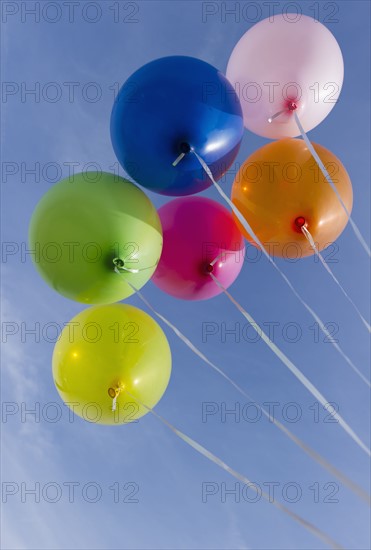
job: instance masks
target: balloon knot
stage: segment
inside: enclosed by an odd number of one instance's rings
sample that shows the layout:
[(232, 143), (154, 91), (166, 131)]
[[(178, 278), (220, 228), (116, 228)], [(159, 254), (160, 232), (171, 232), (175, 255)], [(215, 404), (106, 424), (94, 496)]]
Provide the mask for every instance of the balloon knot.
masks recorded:
[(124, 261), (122, 259), (118, 258), (114, 258), (113, 261), (114, 266), (119, 269), (124, 267)]
[(205, 268), (206, 273), (210, 274), (211, 273), (214, 271), (214, 266), (210, 263), (206, 265)]
[(293, 111), (297, 109), (297, 104), (293, 101), (289, 101), (288, 105), (287, 106), (287, 107), (289, 111)]
[(191, 146), (186, 142), (182, 142), (179, 147), (181, 152), (185, 154), (189, 154), (187, 153), (191, 152)]
[(111, 408), (112, 412), (116, 411), (117, 405), (117, 399), (122, 389), (121, 387), (115, 387), (117, 388), (110, 387), (108, 390), (108, 394), (109, 396), (112, 400), (112, 406)]
[(302, 227), (306, 226), (307, 222), (304, 216), (298, 216), (294, 221), (294, 228), (296, 232), (302, 233)]
[(174, 167), (177, 166), (180, 161), (188, 154), (193, 150), (191, 146), (186, 142), (181, 142), (179, 146), (179, 150), (181, 151), (179, 155), (174, 161), (172, 164)]

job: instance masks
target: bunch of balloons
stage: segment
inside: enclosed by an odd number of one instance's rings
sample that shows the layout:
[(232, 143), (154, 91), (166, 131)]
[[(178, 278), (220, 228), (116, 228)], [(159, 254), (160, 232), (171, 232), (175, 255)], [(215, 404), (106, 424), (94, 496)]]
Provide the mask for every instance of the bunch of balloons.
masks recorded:
[[(185, 300), (211, 299), (222, 291), (210, 273), (227, 289), (235, 280), (243, 265), (244, 237), (258, 246), (230, 210), (213, 200), (193, 196), (214, 184), (199, 159), (208, 166), (216, 181), (226, 173), (238, 154), (245, 127), (259, 135), (276, 140), (256, 151), (244, 162), (233, 183), (231, 200), (251, 226), (262, 244), (276, 243), (272, 254), (303, 256), (314, 253), (300, 228), (306, 226), (321, 250), (337, 238), (348, 221), (336, 196), (318, 170), (304, 141), (296, 138), (300, 133), (292, 115), (296, 110), (306, 131), (316, 127), (333, 108), (341, 89), (343, 77), (343, 62), (340, 49), (333, 35), (320, 23), (305, 15), (294, 23), (278, 15), (272, 20), (265, 19), (247, 31), (233, 50), (225, 76), (208, 63), (191, 57), (175, 56), (155, 60), (140, 68), (123, 85), (114, 104), (111, 119), (111, 137), (114, 151), (124, 170), (136, 183), (149, 190), (177, 198), (164, 205), (158, 212), (143, 191), (129, 180), (107, 173), (89, 172), (62, 180), (48, 191), (38, 204), (31, 219), (29, 237), (31, 246), (46, 250), (54, 243), (60, 252), (56, 259), (44, 254), (35, 261), (37, 270), (49, 285), (63, 296), (94, 307), (84, 309), (63, 331), (53, 353), (53, 374), (56, 387), (62, 398), (79, 416), (90, 402), (101, 406), (101, 415), (97, 421), (106, 424), (122, 424), (139, 418), (159, 401), (168, 384), (171, 370), (171, 353), (166, 337), (157, 323), (138, 308), (116, 303), (127, 298), (151, 279), (163, 292)], [(347, 172), (336, 156), (320, 145), (313, 145), (323, 163), (334, 167), (338, 192), (350, 212), (352, 204), (352, 187)]]

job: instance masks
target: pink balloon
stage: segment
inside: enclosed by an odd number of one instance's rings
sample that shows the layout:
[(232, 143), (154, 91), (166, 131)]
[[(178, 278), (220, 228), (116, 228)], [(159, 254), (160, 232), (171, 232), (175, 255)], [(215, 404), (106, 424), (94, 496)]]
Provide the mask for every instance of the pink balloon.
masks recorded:
[[(342, 53), (336, 39), (325, 26), (308, 16), (288, 13), (284, 15), (275, 15), (256, 24), (245, 33), (235, 47), (229, 60), (226, 74), (239, 96), (243, 112), (245, 127), (258, 135), (270, 138), (294, 137), (300, 135), (291, 110), (296, 110), (305, 131), (311, 130), (323, 121), (333, 108), (339, 97), (343, 81), (344, 69)], [(283, 112), (269, 123), (268, 119), (283, 110)]]
[(210, 271), (225, 287), (229, 287), (237, 277), (242, 268), (244, 257), (244, 239), (236, 225), (232, 215), (225, 207), (214, 201), (203, 197), (190, 197), (172, 200), (158, 210), (163, 229), (163, 250), (158, 266), (152, 278), (153, 282), (163, 291), (175, 297), (187, 300), (201, 300), (211, 298), (222, 292), (210, 275)]

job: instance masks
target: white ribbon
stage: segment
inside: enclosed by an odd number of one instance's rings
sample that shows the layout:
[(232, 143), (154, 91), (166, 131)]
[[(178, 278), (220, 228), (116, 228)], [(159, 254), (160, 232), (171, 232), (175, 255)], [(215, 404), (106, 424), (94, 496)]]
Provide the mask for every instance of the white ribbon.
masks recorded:
[(265, 408), (251, 398), (249, 394), (222, 370), (205, 356), (178, 328), (162, 315), (153, 308), (149, 301), (145, 298), (143, 294), (130, 283), (128, 283), (142, 301), (150, 310), (155, 315), (165, 323), (187, 347), (205, 363), (226, 380), (230, 384), (242, 395), (257, 406), (260, 411), (283, 433), (290, 439), (309, 456), (346, 486), (359, 497), (370, 505), (371, 503), (370, 496), (360, 487), (313, 449), (272, 416)]
[[(310, 245), (319, 259), (321, 263), (326, 270), (329, 274), (353, 307), (363, 323), (366, 327), (369, 332), (371, 332), (371, 327), (361, 313), (359, 309), (354, 302), (350, 297), (334, 274), (328, 265), (319, 251), (309, 230), (304, 226), (300, 227), (302, 232), (307, 239)], [(365, 378), (366, 383), (371, 387), (370, 382)]]
[[(135, 397), (136, 400), (149, 412), (153, 415), (164, 425), (183, 441), (203, 456), (228, 473), (243, 484), (250, 486), (256, 486), (253, 482), (244, 475), (235, 470), (222, 460), (199, 443), (181, 431), (160, 415), (154, 410)], [(342, 546), (335, 541), (328, 535), (306, 519), (292, 511), (283, 504), (264, 491), (261, 492), (262, 497), (281, 511), (290, 517), (299, 524), (330, 547), (339, 550), (344, 550)], [(129, 396), (131, 394), (127, 392)]]
[(319, 156), (315, 150), (306, 133), (300, 121), (296, 111), (293, 111), (294, 117), (299, 130), (312, 155), (316, 161), (323, 174), (335, 193), (340, 203), (348, 218), (350, 224), (358, 240), (370, 258), (371, 253), (370, 249), (362, 235), (358, 227), (351, 217), (350, 213), (345, 205), (339, 192), (327, 170)]
[[(232, 296), (217, 278), (210, 272), (210, 276), (229, 299), (237, 308), (247, 320), (263, 340), (273, 352), (294, 375), (315, 398), (324, 406), (328, 404), (329, 400), (324, 397), (323, 395), (295, 365), (269, 338), (262, 329), (257, 329), (258, 326), (254, 320), (250, 315)], [(367, 455), (371, 457), (371, 451), (341, 416), (338, 412), (334, 412), (334, 417), (338, 420), (339, 424), (344, 430)]]
[(215, 180), (210, 169), (203, 159), (194, 151), (193, 152), (203, 168), (213, 183), (219, 193), (231, 208), (234, 213), (247, 232), (251, 235), (254, 240), (260, 247), (265, 256), (281, 276), (296, 297), (316, 322), (329, 341), (336, 349), (352, 369), (363, 380), (363, 375), (348, 356), (339, 345), (332, 337), (331, 333), (327, 329), (323, 322), (315, 311), (307, 304), (294, 287), (287, 277), (281, 270), (268, 253), (258, 237), (257, 236), (252, 229), (250, 225), (238, 209), (224, 192), (220, 185)]

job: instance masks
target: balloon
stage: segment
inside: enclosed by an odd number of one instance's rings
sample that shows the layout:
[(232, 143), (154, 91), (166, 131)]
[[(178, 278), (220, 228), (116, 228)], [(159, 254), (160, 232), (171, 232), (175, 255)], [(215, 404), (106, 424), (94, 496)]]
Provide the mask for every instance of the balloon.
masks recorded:
[[(242, 113), (238, 97), (224, 75), (208, 63), (191, 57), (174, 56), (158, 59), (147, 64), (134, 73), (121, 88), (114, 104), (111, 119), (111, 139), (116, 156), (127, 173), (141, 185), (151, 190), (165, 195), (180, 196), (198, 193), (213, 184), (203, 170), (194, 154), (189, 151), (191, 147), (207, 162), (217, 180), (225, 173), (233, 162), (238, 152), (243, 133)], [(182, 152), (184, 156), (175, 167), (174, 162)]]
[[(295, 137), (300, 134), (292, 113), (295, 109), (306, 132), (311, 130), (323, 121), (333, 108), (339, 97), (343, 81), (344, 68), (341, 50), (334, 36), (324, 25), (308, 16), (293, 14), (284, 14), (265, 19), (252, 27), (244, 34), (235, 47), (229, 60), (226, 74), (240, 98), (246, 128), (259, 135), (269, 138)], [(284, 110), (270, 123), (267, 119)]]
[[(48, 190), (38, 204), (31, 219), (29, 231), (29, 241), (31, 249), (37, 251), (33, 259), (38, 271), (48, 284), (61, 294), (71, 299), (88, 304), (94, 303), (98, 304), (111, 303), (121, 300), (131, 295), (133, 291), (126, 281), (138, 288), (142, 287), (152, 276), (161, 253), (162, 245), (162, 229), (156, 210), (151, 202), (142, 191), (130, 182), (112, 174), (95, 172), (76, 174), (70, 181), (67, 177)], [(115, 272), (114, 262), (121, 267), (122, 276)]]
[(86, 420), (109, 425), (128, 423), (136, 420), (148, 412), (144, 405), (153, 408), (161, 398), (167, 387), (171, 372), (171, 354), (168, 342), (164, 333), (158, 324), (148, 315), (139, 309), (126, 304), (116, 304), (88, 308), (78, 314), (64, 328), (55, 346), (53, 356), (53, 376), (56, 387), (63, 401), (78, 415)]
[(243, 238), (236, 225), (230, 212), (220, 204), (207, 198), (195, 197), (176, 199), (166, 204), (158, 210), (163, 228), (164, 243), (163, 250), (158, 267), (152, 279), (155, 284), (163, 291), (175, 297), (187, 300), (197, 300), (208, 299), (221, 293), (220, 289), (210, 275), (211, 272), (226, 288), (233, 283), (242, 268), (244, 256), (244, 243)]
[[(299, 139), (283, 139), (268, 144), (257, 150), (245, 161), (237, 175), (233, 184), (231, 197), (233, 202), (248, 222), (256, 235), (269, 252), (273, 255), (295, 258), (312, 255), (314, 252), (301, 229), (302, 225), (306, 227), (321, 250), (337, 239), (347, 224), (347, 217), (338, 198), (319, 168), (303, 140)], [(313, 144), (314, 148), (329, 172), (347, 209), (351, 211), (353, 199), (352, 186), (348, 174), (339, 159), (327, 149), (317, 144)], [(248, 240), (253, 241), (237, 220), (238, 225)]]

